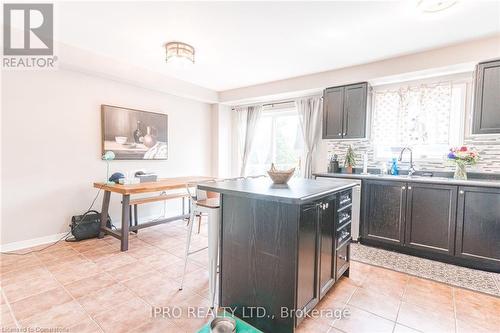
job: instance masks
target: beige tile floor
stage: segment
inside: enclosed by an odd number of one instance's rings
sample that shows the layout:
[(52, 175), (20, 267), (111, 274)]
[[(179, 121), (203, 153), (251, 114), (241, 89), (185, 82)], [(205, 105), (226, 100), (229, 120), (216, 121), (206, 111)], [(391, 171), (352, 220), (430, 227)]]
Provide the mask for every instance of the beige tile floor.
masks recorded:
[[(182, 291), (178, 290), (182, 269), (182, 256), (186, 235), (183, 221), (139, 231), (138, 236), (131, 235), (129, 252), (119, 252), (119, 242), (112, 238), (71, 243), (62, 242), (42, 251), (22, 256), (1, 255), (1, 321), (2, 333), (22, 328), (59, 328), (61, 332), (194, 332), (206, 322), (209, 318), (188, 318), (186, 311), (178, 318), (152, 318), (152, 307), (198, 307), (203, 310), (209, 307), (208, 292), (207, 254), (204, 250), (190, 259), (185, 287)], [(363, 333), (384, 332), (402, 333), (421, 332), (437, 333), (442, 332), (500, 332), (500, 299), (364, 264), (352, 262), (350, 278), (342, 278), (318, 306), (318, 309), (344, 310), (346, 317), (336, 320), (322, 317), (306, 319), (299, 327), (298, 332), (328, 333), (343, 332)], [(205, 225), (201, 233), (193, 238), (194, 247), (201, 248), (207, 244)]]

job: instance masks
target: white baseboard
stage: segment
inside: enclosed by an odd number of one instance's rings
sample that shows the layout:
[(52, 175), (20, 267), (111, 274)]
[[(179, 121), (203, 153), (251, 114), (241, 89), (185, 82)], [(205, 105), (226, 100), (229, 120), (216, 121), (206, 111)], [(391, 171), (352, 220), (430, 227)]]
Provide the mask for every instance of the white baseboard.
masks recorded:
[(6, 244), (0, 245), (0, 252), (6, 252), (15, 251), (27, 248), (36, 246), (55, 242), (59, 240), (68, 233), (62, 233), (37, 238), (21, 241), (8, 243)]

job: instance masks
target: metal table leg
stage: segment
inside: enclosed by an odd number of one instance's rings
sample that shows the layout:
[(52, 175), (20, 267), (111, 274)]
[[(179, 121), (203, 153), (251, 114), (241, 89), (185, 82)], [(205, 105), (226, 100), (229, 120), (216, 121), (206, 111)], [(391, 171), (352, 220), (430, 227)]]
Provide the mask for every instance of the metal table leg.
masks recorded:
[(121, 239), (121, 251), (127, 251), (128, 249), (129, 224), (130, 222), (130, 208), (129, 210), (130, 195), (123, 195), (122, 204), (122, 218)]
[(109, 191), (104, 191), (103, 198), (102, 208), (100, 220), (100, 227), (99, 238), (103, 238), (104, 236), (104, 232), (103, 228), (105, 228), (107, 223), (108, 217), (108, 213), (110, 200), (110, 196), (111, 192)]
[[(138, 224), (138, 205), (134, 205), (133, 208), (133, 213), (134, 211), (133, 216), (134, 224), (137, 228)], [(138, 230), (135, 230), (134, 233), (137, 234), (138, 232)]]

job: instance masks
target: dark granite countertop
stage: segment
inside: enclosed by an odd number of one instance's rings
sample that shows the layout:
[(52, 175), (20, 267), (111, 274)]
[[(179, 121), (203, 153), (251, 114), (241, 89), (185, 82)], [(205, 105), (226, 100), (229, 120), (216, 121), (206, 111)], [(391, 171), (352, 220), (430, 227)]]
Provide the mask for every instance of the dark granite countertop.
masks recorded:
[(475, 179), (471, 178), (467, 180), (456, 180), (452, 178), (444, 177), (413, 176), (403, 175), (398, 176), (374, 174), (365, 174), (327, 173), (315, 173), (314, 176), (319, 177), (326, 177), (336, 179), (355, 179), (386, 180), (421, 183), (429, 183), (464, 186), (472, 186), (487, 187), (500, 188), (500, 179)]
[(271, 178), (246, 179), (234, 180), (199, 184), (199, 189), (204, 190), (245, 197), (296, 204), (328, 194), (353, 187), (356, 183), (348, 180), (328, 179), (315, 180), (313, 179), (292, 179), (285, 185), (277, 185), (272, 183)]

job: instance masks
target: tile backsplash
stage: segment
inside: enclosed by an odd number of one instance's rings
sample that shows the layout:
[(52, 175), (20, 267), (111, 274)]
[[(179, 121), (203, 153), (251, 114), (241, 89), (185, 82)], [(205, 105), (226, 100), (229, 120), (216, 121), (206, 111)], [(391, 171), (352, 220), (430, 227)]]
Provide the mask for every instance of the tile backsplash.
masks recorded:
[[(469, 137), (464, 140), (464, 144), (478, 153), (480, 157), (478, 164), (469, 168), (470, 171), (496, 173), (500, 173), (500, 135), (478, 135)], [(327, 148), (327, 158), (336, 153), (339, 157), (339, 161), (342, 167), (348, 146), (351, 144), (356, 155), (357, 166), (361, 168), (363, 163), (362, 156), (367, 151), (369, 158), (368, 166), (371, 168), (378, 168), (381, 161), (374, 158), (374, 148), (372, 143), (367, 139), (361, 139), (359, 140), (324, 140)], [(427, 161), (415, 159), (414, 162), (416, 170), (430, 170), (453, 171), (455, 167), (444, 159), (442, 161), (432, 160)], [(407, 168), (407, 163), (402, 163), (402, 169)], [(404, 162), (409, 158), (405, 153)]]
[(480, 135), (475, 137), (466, 138), (464, 143), (470, 148), (477, 152), (480, 157), (478, 164), (475, 166), (478, 171), (487, 172), (491, 172), (500, 173), (500, 135)]

